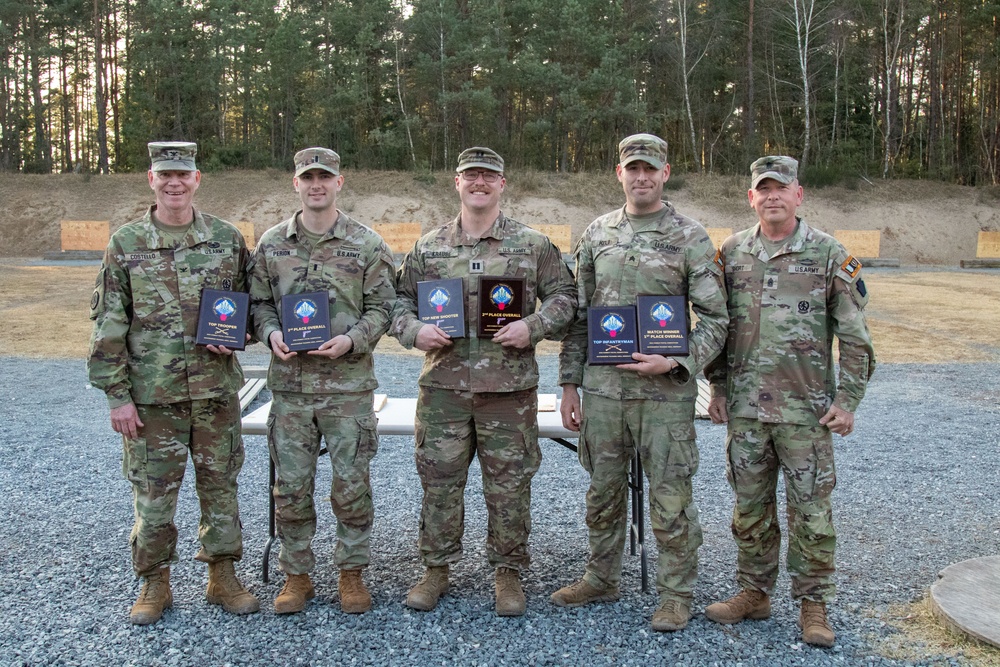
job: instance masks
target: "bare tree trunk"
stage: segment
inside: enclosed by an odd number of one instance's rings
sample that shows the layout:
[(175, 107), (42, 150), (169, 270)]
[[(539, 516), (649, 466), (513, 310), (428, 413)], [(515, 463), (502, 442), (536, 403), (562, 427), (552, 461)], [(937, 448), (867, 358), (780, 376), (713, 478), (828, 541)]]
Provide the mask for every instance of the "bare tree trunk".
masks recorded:
[(754, 21), (755, 15), (755, 0), (749, 0), (749, 10), (746, 49), (747, 72), (745, 88), (744, 121), (744, 141), (756, 148), (755, 107), (755, 98), (753, 58)]
[(905, 10), (905, 0), (899, 0), (896, 6), (896, 14), (894, 18), (890, 16), (892, 0), (884, 0), (879, 4), (883, 47), (884, 82), (883, 91), (883, 138), (882, 179), (888, 179), (890, 161), (894, 156), (893, 144), (894, 122), (897, 99), (893, 87), (896, 82), (898, 70), (898, 55), (902, 34), (902, 28)]
[(97, 117), (97, 139), (98, 158), (97, 169), (98, 173), (109, 174), (109, 166), (107, 140), (107, 101), (105, 95), (103, 50), (101, 5), (100, 0), (94, 0), (93, 5), (94, 53), (95, 81), (95, 97)]
[[(417, 164), (410, 122), (405, 107), (402, 89), (402, 72), (400, 62), (400, 48), (399, 43), (402, 38), (402, 31), (400, 30), (397, 34), (395, 42), (395, 59), (396, 81), (396, 90), (401, 113), (406, 131), (408, 143), (411, 155), (411, 164), (415, 169)], [(402, 17), (403, 9), (401, 6), (400, 11)]]

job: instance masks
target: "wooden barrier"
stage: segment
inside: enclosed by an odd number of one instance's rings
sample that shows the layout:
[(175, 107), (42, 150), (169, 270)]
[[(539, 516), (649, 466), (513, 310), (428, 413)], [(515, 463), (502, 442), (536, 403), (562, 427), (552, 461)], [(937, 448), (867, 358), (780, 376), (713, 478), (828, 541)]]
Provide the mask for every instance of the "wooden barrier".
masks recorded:
[(110, 237), (110, 221), (84, 221), (62, 220), (60, 224), (61, 228), (61, 250), (66, 251), (104, 251), (108, 245)]
[(422, 235), (420, 223), (413, 222), (393, 223), (377, 222), (370, 226), (383, 238), (393, 253), (399, 254), (409, 252)]
[(236, 228), (240, 231), (244, 238), (247, 246), (249, 249), (253, 249), (256, 244), (254, 225), (252, 222), (241, 221), (233, 223)]
[(722, 244), (733, 232), (731, 228), (720, 228), (711, 227), (705, 228), (713, 244), (716, 248), (720, 248)]
[(1000, 232), (980, 231), (978, 235), (977, 249), (977, 253), (976, 257), (985, 259), (990, 258), (1000, 258)]
[(564, 224), (535, 224), (530, 226), (534, 229), (541, 232), (546, 235), (563, 254), (571, 254), (573, 250), (571, 239), (571, 226)]
[(881, 232), (878, 230), (835, 230), (834, 235), (837, 240), (841, 242), (850, 254), (859, 258), (880, 258), (880, 244)]

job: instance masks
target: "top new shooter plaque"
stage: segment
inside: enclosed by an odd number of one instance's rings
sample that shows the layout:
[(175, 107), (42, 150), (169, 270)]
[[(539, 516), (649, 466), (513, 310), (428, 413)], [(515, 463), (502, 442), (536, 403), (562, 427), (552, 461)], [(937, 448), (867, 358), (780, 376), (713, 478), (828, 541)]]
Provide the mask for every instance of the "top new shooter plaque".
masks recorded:
[(244, 350), (246, 343), (246, 334), (249, 312), (249, 297), (248, 293), (209, 289), (202, 289), (197, 331), (196, 344), (224, 346), (232, 350)]
[(477, 333), (479, 338), (489, 338), (506, 325), (523, 318), (525, 307), (525, 278), (502, 276), (482, 276), (479, 280), (479, 319)]
[(325, 292), (306, 293), (285, 295), (281, 297), (281, 314), (282, 330), (284, 342), (291, 351), (301, 351), (316, 350), (331, 337), (329, 309), (329, 294)]
[(638, 351), (635, 307), (631, 305), (611, 307), (588, 307), (588, 363), (592, 365), (633, 364), (632, 354)]
[(666, 356), (685, 356), (689, 354), (687, 304), (685, 296), (658, 296), (644, 295), (637, 297), (638, 343), (640, 352), (644, 354), (658, 354)]
[(422, 281), (417, 282), (418, 316), (421, 321), (428, 324), (434, 324), (452, 338), (461, 338), (465, 336), (465, 310), (464, 287), (462, 277), (453, 279)]

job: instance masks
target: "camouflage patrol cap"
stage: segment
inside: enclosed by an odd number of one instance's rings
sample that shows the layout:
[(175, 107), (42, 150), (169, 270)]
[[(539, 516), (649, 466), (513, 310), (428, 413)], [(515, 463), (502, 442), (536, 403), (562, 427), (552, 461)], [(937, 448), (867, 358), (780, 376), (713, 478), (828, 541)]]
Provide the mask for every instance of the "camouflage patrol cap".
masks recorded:
[(656, 135), (642, 133), (629, 136), (622, 140), (618, 146), (620, 157), (620, 165), (624, 167), (632, 162), (641, 160), (646, 162), (657, 169), (663, 169), (667, 162), (668, 143)]
[(320, 169), (339, 176), (340, 170), (340, 156), (334, 151), (330, 149), (319, 147), (311, 147), (297, 152), (294, 157), (295, 175), (297, 177), (303, 173), (311, 169)]
[(787, 185), (793, 182), (797, 177), (798, 162), (793, 158), (786, 156), (766, 156), (758, 159), (751, 166), (751, 174), (752, 180), (751, 189), (755, 189), (762, 180), (770, 178)]
[(195, 158), (197, 151), (197, 144), (192, 142), (169, 141), (165, 142), (149, 142), (147, 145), (151, 161), (151, 171), (196, 171)]
[(459, 173), (471, 168), (480, 168), (492, 171), (503, 173), (504, 169), (504, 160), (499, 154), (489, 148), (481, 147), (472, 147), (461, 152), (458, 159), (458, 166), (456, 170)]

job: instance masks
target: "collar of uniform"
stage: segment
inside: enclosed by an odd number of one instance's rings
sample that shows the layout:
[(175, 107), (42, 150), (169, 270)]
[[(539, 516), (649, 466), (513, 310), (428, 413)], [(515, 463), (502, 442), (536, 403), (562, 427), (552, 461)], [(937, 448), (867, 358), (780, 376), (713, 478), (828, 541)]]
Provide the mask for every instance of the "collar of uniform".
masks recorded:
[[(671, 226), (671, 222), (676, 212), (672, 204), (666, 200), (661, 200), (664, 206), (658, 213), (662, 214), (662, 218), (659, 224), (659, 228), (661, 231)], [(628, 225), (628, 217), (625, 204), (619, 211), (616, 218), (612, 224), (613, 227), (622, 228)]]
[[(338, 217), (333, 226), (322, 238), (321, 241), (330, 238), (337, 238), (341, 239), (346, 237), (346, 215), (338, 209)], [(286, 233), (286, 239), (297, 238), (298, 232), (298, 226), (302, 224), (301, 219), (301, 209), (292, 216), (292, 224), (288, 225)]]
[[(198, 210), (194, 208), (194, 219), (184, 238), (183, 247), (191, 247), (209, 241), (212, 236), (204, 217)], [(144, 222), (146, 226), (146, 240), (148, 249), (159, 249), (174, 248), (174, 244), (166, 244), (162, 236), (153, 223), (153, 216), (157, 206), (154, 204), (149, 207), (144, 217)]]
[(480, 240), (486, 238), (493, 238), (501, 241), (505, 236), (508, 218), (501, 211), (498, 217), (488, 231), (478, 238), (471, 237), (462, 230), (461, 225), (461, 215), (459, 214), (452, 222), (452, 242), (454, 246), (462, 245), (471, 246), (476, 244)]
[[(779, 254), (800, 252), (804, 249), (806, 242), (811, 240), (813, 236), (812, 230), (801, 217), (796, 217), (797, 222), (796, 229), (790, 237), (786, 238)], [(763, 250), (763, 244), (760, 240), (761, 232), (761, 226), (759, 221), (749, 235), (742, 242), (737, 249), (748, 254), (757, 255)]]

